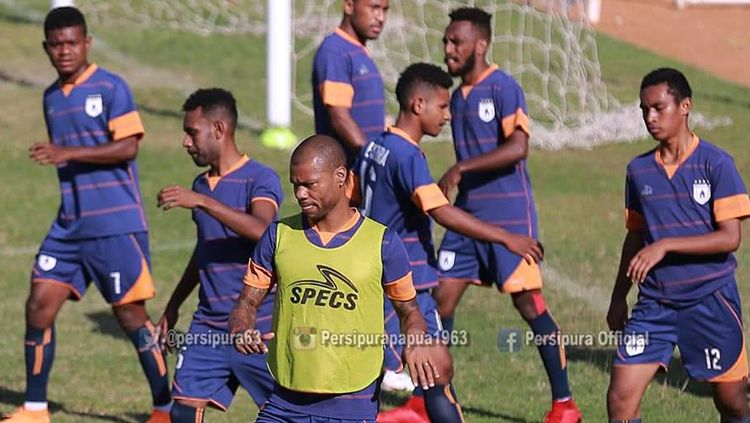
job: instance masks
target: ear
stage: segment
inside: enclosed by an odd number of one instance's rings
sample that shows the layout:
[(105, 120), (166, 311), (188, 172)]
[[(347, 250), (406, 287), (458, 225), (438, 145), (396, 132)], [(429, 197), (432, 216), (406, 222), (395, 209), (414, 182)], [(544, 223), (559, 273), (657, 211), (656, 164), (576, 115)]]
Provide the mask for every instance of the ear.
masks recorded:
[(349, 16), (353, 15), (354, 13), (354, 0), (344, 0), (343, 5), (344, 15)]
[(682, 115), (688, 115), (691, 110), (692, 106), (692, 100), (690, 97), (686, 97), (680, 102), (679, 107)]
[(226, 132), (226, 124), (223, 120), (219, 119), (212, 121), (212, 133), (215, 139), (218, 140), (222, 139), (224, 135)]
[(348, 175), (348, 171), (346, 167), (344, 166), (339, 166), (339, 167), (335, 169), (334, 174), (337, 183), (339, 187), (343, 187), (346, 183), (346, 182)]
[(84, 43), (85, 44), (85, 48), (87, 53), (90, 51), (92, 44), (92, 38), (89, 34), (89, 36), (86, 36)]
[(411, 102), (411, 110), (412, 114), (419, 116), (424, 110), (425, 106), (425, 100), (423, 96), (420, 95), (416, 95)]
[(481, 38), (477, 41), (476, 46), (476, 51), (480, 58), (484, 58), (486, 55), (488, 51), (489, 44), (488, 40), (484, 39), (485, 38)]

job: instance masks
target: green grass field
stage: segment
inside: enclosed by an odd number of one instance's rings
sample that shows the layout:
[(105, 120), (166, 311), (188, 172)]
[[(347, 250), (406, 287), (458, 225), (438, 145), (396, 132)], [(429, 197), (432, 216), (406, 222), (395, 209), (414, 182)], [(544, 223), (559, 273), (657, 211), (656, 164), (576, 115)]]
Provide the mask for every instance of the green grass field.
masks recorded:
[[(201, 86), (218, 85), (235, 91), (242, 113), (262, 122), (264, 106), (263, 39), (244, 36), (200, 36), (155, 30), (122, 33), (97, 27), (95, 44), (109, 46), (93, 50), (92, 60), (129, 77), (148, 132), (139, 155), (142, 187), (150, 223), (153, 269), (160, 295), (147, 304), (153, 319), (157, 319), (187, 261), (195, 232), (188, 211), (180, 210), (164, 213), (156, 208), (155, 194), (162, 186), (175, 183), (188, 185), (198, 170), (180, 146), (182, 136), (179, 109), (186, 94)], [(36, 167), (27, 157), (27, 146), (46, 138), (40, 104), (43, 87), (55, 78), (40, 47), (41, 28), (0, 7), (0, 75), (0, 156), (6, 159), (0, 171), (0, 194), (4, 211), (0, 216), (0, 266), (5, 276), (0, 279), (0, 314), (7, 317), (0, 339), (0, 411), (8, 411), (22, 403), (25, 383), (23, 359), (24, 303), (28, 290), (28, 277), (36, 249), (46, 232), (58, 206), (58, 187), (53, 167)], [(545, 280), (547, 301), (559, 324), (568, 334), (596, 334), (605, 329), (604, 316), (624, 234), (622, 194), (625, 164), (635, 155), (654, 146), (651, 139), (629, 144), (612, 144), (590, 150), (532, 151), (529, 162), (540, 218), (541, 238), (547, 250), (546, 265), (553, 273)], [(120, 332), (109, 308), (94, 290), (79, 303), (68, 303), (59, 315), (57, 352), (49, 392), (55, 422), (142, 422), (150, 409), (150, 397), (130, 342)], [(453, 348), (457, 391), (468, 422), (537, 422), (549, 406), (549, 388), (537, 352), (528, 346), (515, 353), (502, 353), (496, 345), (500, 328), (526, 328), (506, 297), (486, 288), (473, 288), (468, 291), (458, 312), (456, 328), (469, 331), (470, 346)], [(695, 108), (708, 115), (730, 117), (734, 124), (698, 133), (732, 153), (744, 177), (750, 176), (750, 150), (744, 147), (749, 130), (750, 91), (675, 62), (602, 36), (599, 45), (603, 74), (610, 90), (623, 102), (635, 101), (641, 76), (656, 66), (671, 65), (684, 69), (693, 86)], [(687, 381), (679, 366), (652, 384), (643, 403), (643, 414), (650, 422), (717, 421), (706, 386)], [(606, 421), (605, 394), (609, 379), (611, 348), (570, 346), (568, 352), (570, 382), (576, 399), (589, 422)], [(240, 146), (258, 160), (272, 165), (286, 182), (288, 153), (263, 149), (255, 142), (258, 134), (245, 129), (239, 133)], [(239, 394), (228, 413), (211, 412), (206, 421), (248, 421), (257, 411), (246, 393)], [(436, 178), (453, 162), (452, 147), (445, 142), (424, 145)], [(747, 307), (750, 297), (747, 247), (739, 251), (739, 279)], [(311, 132), (311, 119), (296, 114), (293, 128), (300, 137)], [(197, 300), (194, 295), (183, 307), (178, 328), (186, 329)], [(285, 216), (296, 211), (289, 184), (285, 184), (287, 198), (280, 213)], [(385, 403), (392, 406), (397, 399), (389, 397)]]

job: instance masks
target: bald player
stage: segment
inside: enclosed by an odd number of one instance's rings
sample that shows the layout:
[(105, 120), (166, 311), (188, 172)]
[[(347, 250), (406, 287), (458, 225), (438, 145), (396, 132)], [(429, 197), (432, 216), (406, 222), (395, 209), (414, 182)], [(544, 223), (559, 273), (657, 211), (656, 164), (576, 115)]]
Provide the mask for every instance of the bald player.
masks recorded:
[[(324, 421), (349, 422), (374, 422), (378, 411), (378, 384), (381, 376), (383, 359), (383, 302), (385, 293), (399, 316), (406, 346), (404, 354), (413, 382), (427, 388), (439, 383), (441, 376), (435, 363), (448, 359), (439, 355), (446, 351), (431, 347), (426, 324), (416, 303), (412, 275), (403, 243), (394, 232), (349, 207), (347, 180), (346, 155), (340, 144), (330, 136), (317, 135), (304, 140), (292, 154), (289, 177), (302, 212), (270, 225), (255, 248), (245, 278), (246, 285), (230, 317), (230, 331), (238, 337), (236, 348), (246, 354), (268, 353), (269, 368), (275, 380), (274, 391), (257, 418), (259, 422), (286, 421), (295, 422)], [(273, 285), (277, 290), (271, 333), (255, 332), (257, 309)], [(353, 334), (369, 334), (374, 341), (357, 338)]]

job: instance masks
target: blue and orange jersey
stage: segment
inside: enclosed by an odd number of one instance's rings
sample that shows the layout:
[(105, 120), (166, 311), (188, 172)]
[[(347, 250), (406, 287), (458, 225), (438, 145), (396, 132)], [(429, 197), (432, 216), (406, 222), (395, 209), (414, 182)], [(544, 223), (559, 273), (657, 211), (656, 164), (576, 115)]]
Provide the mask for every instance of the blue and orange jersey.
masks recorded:
[[(319, 416), (328, 416), (338, 418), (360, 419), (364, 416), (377, 414), (378, 404), (378, 389), (377, 380), (361, 391), (345, 394), (314, 394), (290, 391), (282, 388), (274, 392), (274, 402), (293, 411)], [(416, 293), (412, 281), (412, 274), (402, 241), (394, 231), (386, 228), (381, 245), (382, 274), (381, 279), (386, 296), (394, 300), (405, 301), (415, 298)], [(244, 280), (247, 285), (262, 289), (273, 287), (277, 281), (274, 261), (276, 246), (278, 221), (269, 226), (254, 250)], [(349, 241), (361, 226), (366, 217), (356, 213), (341, 229), (334, 232), (325, 232), (310, 224), (303, 218), (304, 233), (307, 241), (320, 248), (334, 250)]]
[(366, 47), (338, 27), (334, 32), (327, 36), (323, 41), (315, 55), (313, 63), (312, 82), (316, 133), (339, 138), (332, 126), (327, 107), (348, 107), (352, 117), (368, 139), (378, 135), (385, 129), (385, 90), (382, 78)]
[[(250, 256), (255, 246), (255, 242), (240, 236), (202, 209), (196, 207), (192, 212), (197, 229), (197, 242), (195, 251), (200, 280), (199, 303), (194, 319), (214, 327), (226, 330), (228, 317), (232, 308), (244, 286), (242, 282)], [(236, 210), (251, 214), (253, 205), (262, 202), (271, 203), (277, 210), (283, 199), (283, 193), (278, 175), (269, 167), (243, 156), (241, 160), (222, 176), (209, 176), (208, 172), (202, 173), (194, 180), (192, 188), (195, 192), (208, 196)], [(268, 296), (257, 318), (271, 319), (273, 296)]]
[[(49, 236), (64, 239), (81, 239), (147, 231), (147, 225), (140, 190), (136, 162), (132, 160), (112, 165), (107, 165), (71, 162), (61, 163), (57, 167), (61, 193), (61, 203), (56, 220), (52, 225)], [(135, 136), (143, 137), (144, 129), (132, 95), (126, 83), (118, 76), (92, 64), (73, 82), (68, 84), (54, 83), (44, 91), (44, 111), (50, 142), (55, 145), (65, 147), (93, 147)]]
[[(633, 159), (628, 165), (625, 190), (626, 224), (628, 230), (642, 232), (646, 245), (668, 237), (700, 236), (715, 231), (717, 223), (731, 219), (743, 219), (750, 216), (750, 201), (744, 184), (731, 156), (726, 152), (694, 135), (687, 154), (681, 162), (673, 165), (664, 165), (657, 148)], [(640, 287), (641, 294), (660, 300), (677, 303), (697, 300), (721, 288), (724, 284), (733, 282), (737, 263), (734, 255), (729, 253), (700, 256), (670, 253), (653, 267)]]
[(438, 285), (438, 275), (432, 235), (432, 222), (427, 212), (436, 208), (450, 204), (432, 178), (426, 157), (420, 146), (403, 131), (396, 127), (391, 127), (380, 135), (369, 142), (361, 151), (358, 163), (355, 169), (360, 186), (363, 213), (398, 233), (406, 247), (416, 289), (427, 289)]
[[(488, 153), (501, 146), (517, 128), (530, 135), (530, 126), (524, 92), (517, 82), (509, 75), (492, 64), (474, 85), (462, 85), (453, 92), (451, 100), (452, 128), (456, 158), (460, 161)], [(513, 232), (537, 238), (537, 218), (531, 183), (526, 167), (526, 161), (522, 160), (511, 167), (489, 172), (473, 172), (462, 175), (455, 204), (481, 220)]]

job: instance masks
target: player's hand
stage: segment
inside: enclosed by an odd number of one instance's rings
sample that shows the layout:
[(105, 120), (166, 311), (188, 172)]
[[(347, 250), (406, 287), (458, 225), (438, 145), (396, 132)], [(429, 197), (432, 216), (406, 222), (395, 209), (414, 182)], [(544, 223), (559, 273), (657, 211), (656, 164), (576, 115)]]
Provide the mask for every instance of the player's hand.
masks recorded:
[(544, 257), (544, 249), (541, 243), (530, 237), (517, 234), (508, 233), (506, 242), (504, 244), (505, 247), (513, 253), (522, 257), (526, 260), (528, 264), (538, 263), (542, 261)]
[(161, 189), (157, 196), (157, 206), (166, 211), (176, 207), (180, 207), (190, 209), (200, 206), (202, 198), (201, 195), (193, 191), (177, 185), (172, 185)]
[(610, 303), (606, 318), (608, 326), (612, 331), (621, 331), (624, 329), (628, 319), (628, 305), (626, 299), (617, 299), (613, 298)]
[[(440, 376), (433, 356), (434, 346), (421, 345), (407, 346), (404, 349), (404, 361), (407, 367), (413, 383), (416, 386), (420, 386), (425, 390), (435, 386), (436, 382)], [(397, 371), (399, 372), (403, 370), (403, 367)]]
[(174, 310), (169, 307), (167, 307), (159, 320), (157, 324), (157, 328), (161, 345), (169, 352), (174, 352), (176, 346), (167, 341), (169, 341), (169, 331), (174, 328), (179, 318), (179, 314), (177, 310)]
[(630, 278), (633, 283), (644, 283), (649, 271), (658, 263), (663, 259), (666, 254), (666, 250), (663, 243), (658, 241), (641, 249), (631, 260), (627, 269), (626, 276)]
[(275, 333), (271, 332), (263, 334), (259, 331), (254, 329), (247, 329), (245, 330), (232, 332), (232, 338), (234, 342), (235, 349), (239, 352), (246, 355), (253, 354), (265, 354), (269, 351), (266, 342), (269, 341), (275, 337)]
[(450, 199), (450, 196), (455, 188), (457, 187), (460, 182), (462, 178), (462, 173), (457, 163), (451, 167), (439, 180), (438, 185), (445, 196)]
[(64, 147), (60, 147), (48, 142), (34, 143), (29, 149), (29, 157), (38, 164), (43, 165), (64, 163), (69, 160), (67, 151)]

